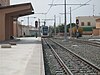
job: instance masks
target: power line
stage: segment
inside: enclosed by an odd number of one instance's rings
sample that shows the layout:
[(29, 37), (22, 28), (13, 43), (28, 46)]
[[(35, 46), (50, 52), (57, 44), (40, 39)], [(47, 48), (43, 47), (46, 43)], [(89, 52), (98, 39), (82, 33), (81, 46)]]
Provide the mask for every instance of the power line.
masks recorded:
[[(73, 9), (72, 10), (72, 11), (76, 10), (84, 5), (81, 5)], [(91, 1), (93, 0), (90, 0), (84, 3), (85, 4), (86, 4), (90, 2)]]
[[(51, 5), (47, 11), (46, 13), (47, 15), (50, 10), (52, 6), (53, 5)], [(52, 0), (52, 4), (53, 4), (54, 0)]]
[[(86, 5), (90, 5), (88, 4), (65, 4), (68, 5), (83, 5), (81, 6)], [(48, 4), (54, 6), (61, 5), (65, 5), (63, 4)]]

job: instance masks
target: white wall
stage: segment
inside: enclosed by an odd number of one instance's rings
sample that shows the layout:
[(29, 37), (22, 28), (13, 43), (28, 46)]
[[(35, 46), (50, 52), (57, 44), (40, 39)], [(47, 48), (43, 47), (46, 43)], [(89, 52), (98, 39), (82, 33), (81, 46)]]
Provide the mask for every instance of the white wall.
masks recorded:
[(22, 35), (24, 35), (24, 31), (26, 36), (30, 36), (29, 27), (27, 26), (22, 26)]

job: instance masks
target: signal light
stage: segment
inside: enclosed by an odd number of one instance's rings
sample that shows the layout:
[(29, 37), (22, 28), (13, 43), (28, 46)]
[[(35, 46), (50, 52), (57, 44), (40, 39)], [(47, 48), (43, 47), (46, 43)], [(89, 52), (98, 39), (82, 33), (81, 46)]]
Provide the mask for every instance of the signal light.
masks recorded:
[(35, 21), (35, 28), (39, 27), (38, 26), (38, 21)]
[(79, 24), (79, 20), (77, 18), (76, 20), (76, 24)]

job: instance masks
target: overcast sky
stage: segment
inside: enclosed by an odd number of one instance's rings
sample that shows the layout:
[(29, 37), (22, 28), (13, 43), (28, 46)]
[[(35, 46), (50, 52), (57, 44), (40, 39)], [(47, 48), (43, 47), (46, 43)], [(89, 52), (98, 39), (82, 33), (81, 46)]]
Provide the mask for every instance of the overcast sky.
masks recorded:
[[(49, 12), (47, 11), (49, 10), (50, 6), (51, 5), (47, 5), (52, 3), (52, 1), (55, 1), (53, 3), (56, 4), (54, 3), (59, 4), (63, 4), (64, 2), (64, 0), (15, 0), (11, 0), (11, 4), (17, 4), (31, 2), (34, 9), (34, 12), (37, 13), (46, 13), (48, 12), (48, 13), (46, 16), (46, 18), (53, 19), (55, 14), (57, 17), (57, 24), (59, 24), (59, 17), (61, 17), (61, 23), (64, 23), (64, 15), (58, 14), (60, 13), (64, 13), (64, 6), (62, 5), (56, 6), (52, 6)], [(96, 16), (100, 16), (100, 0), (66, 0), (67, 2), (67, 4), (76, 4), (74, 3), (79, 4), (81, 4), (79, 3), (83, 4), (89, 1), (91, 2), (87, 3), (90, 5), (83, 6), (73, 11), (72, 12), (72, 22), (75, 22), (75, 18), (78, 16), (93, 16), (93, 4), (94, 6), (94, 11), (95, 9), (94, 14)], [(43, 19), (45, 18), (45, 15), (37, 14), (35, 14), (30, 16), (34, 17), (34, 16), (38, 18)], [(67, 12), (68, 12), (70, 7), (73, 9), (77, 8), (75, 7), (80, 7), (78, 5), (76, 6), (68, 5), (67, 8)], [(47, 23), (45, 24), (49, 25), (53, 25), (53, 22), (55, 21), (47, 21)], [(27, 24), (27, 18), (21, 18), (19, 19), (23, 19), (25, 24)], [(67, 23), (68, 25), (69, 21), (70, 17), (69, 19), (69, 14), (67, 14)], [(35, 24), (32, 22), (34, 22), (32, 18), (30, 18), (30, 24)], [(35, 18), (34, 20), (36, 20)]]

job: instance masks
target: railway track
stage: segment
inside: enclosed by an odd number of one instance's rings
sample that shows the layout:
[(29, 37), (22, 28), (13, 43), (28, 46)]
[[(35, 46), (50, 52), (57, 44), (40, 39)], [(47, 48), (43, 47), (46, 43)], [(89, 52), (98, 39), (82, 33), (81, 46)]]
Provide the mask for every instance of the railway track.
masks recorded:
[(66, 75), (63, 71), (63, 69), (61, 68), (61, 64), (60, 66), (54, 55), (51, 49), (50, 48), (49, 44), (43, 39), (42, 40), (43, 49), (44, 57), (45, 65), (45, 69), (46, 75)]
[(95, 43), (97, 42), (88, 41), (78, 40), (74, 39), (76, 40), (72, 39), (68, 39), (71, 41), (74, 41), (80, 43), (91, 45), (96, 47), (100, 47), (100, 43)]
[[(58, 54), (55, 52), (54, 48), (45, 39), (42, 40), (45, 44), (42, 45), (47, 45), (50, 49), (46, 49), (46, 51), (48, 50), (51, 51), (51, 52), (48, 53), (48, 52), (44, 53), (46, 55), (46, 54), (49, 55), (47, 56), (48, 58), (45, 58), (48, 59), (49, 58), (50, 61), (52, 61), (51, 59), (52, 59), (51, 57), (48, 57), (48, 56), (55, 56), (53, 57), (53, 61), (55, 61), (56, 63), (53, 63), (51, 62), (53, 66), (54, 65), (55, 66), (55, 64), (58, 64), (56, 65), (57, 68), (55, 69), (55, 74), (52, 73), (53, 72), (49, 73), (50, 75), (73, 75), (61, 59)], [(51, 63), (49, 62), (49, 64)], [(51, 53), (51, 52), (53, 52)], [(54, 60), (54, 59), (56, 59)], [(47, 64), (46, 65), (47, 66)], [(45, 47), (45, 46), (44, 46)], [(47, 47), (46, 47), (47, 48)], [(45, 48), (44, 48), (45, 49)], [(51, 59), (50, 58), (51, 58)], [(49, 72), (50, 72), (50, 71)], [(47, 74), (47, 73), (46, 74)]]
[(62, 72), (66, 72), (63, 74), (70, 75), (100, 75), (100, 69), (96, 66), (87, 60), (76, 54), (70, 50), (66, 48), (58, 43), (52, 40), (50, 40), (48, 41), (48, 39), (45, 40), (49, 42), (46, 43), (48, 44), (49, 48), (51, 48), (54, 55), (57, 60), (61, 66), (64, 71)]

